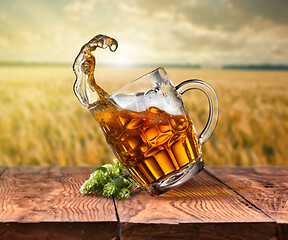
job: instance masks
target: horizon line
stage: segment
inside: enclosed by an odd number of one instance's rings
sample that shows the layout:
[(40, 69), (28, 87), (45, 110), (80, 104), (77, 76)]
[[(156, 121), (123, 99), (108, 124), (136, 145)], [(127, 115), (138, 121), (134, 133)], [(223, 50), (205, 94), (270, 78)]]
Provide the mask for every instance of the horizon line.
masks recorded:
[[(155, 65), (164, 67), (179, 68), (193, 68), (197, 69), (208, 68), (214, 68), (231, 70), (235, 69), (236, 70), (265, 70), (288, 70), (288, 64), (279, 63), (279, 64), (266, 63), (252, 64), (225, 64), (218, 66), (210, 64), (196, 64), (184, 63), (180, 64), (172, 63), (139, 63), (123, 65), (102, 63), (96, 65), (102, 67), (120, 67), (124, 68), (135, 67), (155, 67)], [(0, 61), (0, 67), (3, 66), (59, 66), (71, 66), (72, 69), (73, 64), (66, 62), (43, 62), (11, 61)]]

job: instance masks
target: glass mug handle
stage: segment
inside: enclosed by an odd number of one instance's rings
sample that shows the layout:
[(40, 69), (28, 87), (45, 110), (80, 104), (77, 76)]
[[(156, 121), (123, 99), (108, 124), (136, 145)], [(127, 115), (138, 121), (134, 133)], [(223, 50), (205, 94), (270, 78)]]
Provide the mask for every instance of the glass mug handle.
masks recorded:
[(197, 89), (203, 92), (207, 96), (209, 103), (209, 115), (208, 120), (202, 132), (200, 133), (199, 138), (201, 144), (203, 144), (209, 139), (213, 132), (217, 124), (218, 118), (218, 101), (216, 93), (210, 85), (200, 80), (196, 79), (190, 79), (192, 80), (187, 80), (181, 83), (175, 87), (178, 93), (181, 95), (190, 90)]

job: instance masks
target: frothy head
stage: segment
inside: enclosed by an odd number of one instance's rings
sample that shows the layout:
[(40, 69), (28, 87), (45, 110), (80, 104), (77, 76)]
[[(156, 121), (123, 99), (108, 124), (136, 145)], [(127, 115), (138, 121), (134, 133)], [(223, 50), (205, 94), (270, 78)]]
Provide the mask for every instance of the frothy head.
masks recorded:
[(120, 107), (124, 109), (136, 112), (141, 112), (146, 110), (151, 107), (156, 107), (172, 115), (183, 115), (185, 112), (182, 100), (181, 99), (170, 79), (166, 72), (163, 68), (159, 68), (139, 78), (133, 82), (122, 88), (109, 97)]

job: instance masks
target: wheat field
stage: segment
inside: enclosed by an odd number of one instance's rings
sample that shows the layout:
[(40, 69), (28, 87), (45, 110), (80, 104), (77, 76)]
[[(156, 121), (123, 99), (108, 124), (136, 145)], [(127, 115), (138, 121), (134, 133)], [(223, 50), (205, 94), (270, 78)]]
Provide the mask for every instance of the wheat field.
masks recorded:
[[(113, 156), (101, 131), (87, 109), (83, 107), (73, 93), (72, 88), (75, 78), (71, 67), (57, 66), (17, 66), (1, 66), (0, 71), (0, 165), (76, 165), (97, 165), (111, 162)], [(218, 96), (220, 109), (218, 125), (211, 139), (203, 145), (202, 149), (206, 165), (227, 165), (248, 166), (287, 165), (288, 149), (288, 85), (288, 71), (253, 71), (190, 69), (167, 68), (167, 71), (175, 85), (184, 80), (195, 78), (204, 80), (214, 88)], [(147, 68), (127, 68), (104, 67), (96, 69), (96, 81), (106, 90), (111, 93), (126, 84), (152, 70)], [(187, 110), (196, 127), (197, 132), (201, 132), (206, 122), (208, 114), (208, 102), (205, 96), (197, 91), (192, 91), (182, 96)]]

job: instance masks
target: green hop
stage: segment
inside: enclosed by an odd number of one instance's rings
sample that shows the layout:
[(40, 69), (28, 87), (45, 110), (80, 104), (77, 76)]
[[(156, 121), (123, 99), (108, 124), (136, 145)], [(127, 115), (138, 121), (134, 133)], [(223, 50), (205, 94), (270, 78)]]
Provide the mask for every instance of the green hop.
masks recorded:
[(89, 194), (95, 191), (97, 184), (93, 179), (91, 179), (93, 180), (90, 179), (86, 180), (84, 184), (81, 186), (80, 191), (83, 194)]
[[(89, 179), (81, 186), (80, 191), (83, 194), (89, 194), (96, 191), (104, 197), (107, 198), (113, 196), (118, 199), (125, 199), (130, 197), (130, 189), (132, 193), (133, 191), (142, 187), (137, 185), (130, 174), (126, 174), (126, 168), (120, 163), (118, 159), (114, 159), (114, 164), (106, 164), (102, 166), (97, 168), (92, 174), (91, 172)], [(134, 189), (133, 186), (137, 186)]]
[(108, 173), (110, 176), (110, 177), (114, 178), (119, 176), (120, 174), (120, 169), (116, 166), (112, 164), (106, 164), (102, 166), (106, 168)]
[(90, 174), (90, 178), (88, 179), (93, 179), (97, 182), (100, 182), (104, 177), (105, 179), (105, 174), (102, 170), (98, 169), (97, 169), (92, 173)]
[(116, 189), (116, 187), (114, 183), (109, 183), (111, 182), (107, 183), (106, 183), (103, 188), (103, 192), (102, 193), (103, 197), (108, 198), (115, 193)]
[(80, 193), (83, 194), (88, 194), (92, 192), (93, 192), (91, 188), (95, 185), (91, 186), (93, 185), (88, 186), (90, 185), (87, 183), (88, 179), (80, 188)]
[(85, 181), (85, 183), (81, 186), (80, 191), (83, 194), (90, 194), (95, 191), (99, 184), (105, 177), (105, 175), (103, 171), (102, 170), (98, 170), (96, 169), (92, 174), (91, 172), (89, 179)]
[(118, 190), (114, 196), (115, 198), (120, 199), (126, 199), (130, 197), (130, 191), (126, 188), (120, 188), (122, 189)]
[(113, 159), (114, 164), (119, 168), (121, 174), (124, 174), (126, 170), (126, 168), (121, 164), (119, 160), (115, 158), (116, 159)]

